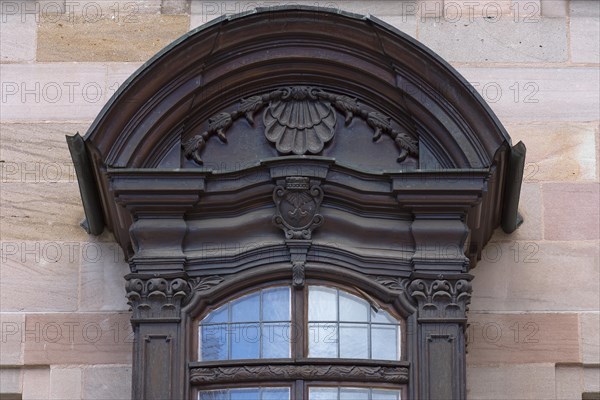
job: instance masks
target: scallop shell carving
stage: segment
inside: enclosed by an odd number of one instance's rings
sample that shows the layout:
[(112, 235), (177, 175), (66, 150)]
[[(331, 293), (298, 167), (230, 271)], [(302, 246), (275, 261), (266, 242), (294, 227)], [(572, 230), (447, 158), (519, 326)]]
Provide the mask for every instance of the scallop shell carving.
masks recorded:
[(280, 99), (270, 102), (263, 115), (263, 119), (265, 127), (265, 136), (270, 142), (274, 143), (279, 153), (286, 154), (292, 153), (298, 155), (303, 155), (307, 153), (316, 154), (320, 153), (326, 144), (334, 137), (337, 117), (336, 111), (331, 103), (318, 98), (316, 90), (312, 88), (302, 87), (289, 89)]

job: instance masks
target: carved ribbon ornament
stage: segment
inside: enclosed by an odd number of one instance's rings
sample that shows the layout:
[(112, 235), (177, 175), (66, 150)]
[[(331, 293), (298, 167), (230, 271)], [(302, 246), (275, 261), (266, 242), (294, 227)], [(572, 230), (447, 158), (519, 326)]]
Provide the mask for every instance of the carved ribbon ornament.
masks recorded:
[(418, 155), (418, 143), (405, 133), (393, 128), (390, 117), (374, 111), (369, 111), (360, 107), (357, 100), (347, 96), (329, 93), (319, 88), (308, 86), (295, 86), (275, 90), (267, 94), (253, 96), (242, 100), (238, 110), (233, 112), (222, 112), (208, 119), (208, 130), (186, 141), (182, 145), (186, 157), (202, 165), (201, 153), (210, 136), (216, 135), (223, 143), (227, 142), (226, 132), (236, 120), (244, 116), (251, 126), (255, 126), (254, 114), (264, 108), (263, 117), (265, 138), (274, 144), (279, 154), (293, 154), (300, 155), (320, 153), (328, 142), (334, 137), (337, 121), (336, 110), (344, 115), (347, 126), (355, 116), (362, 118), (374, 130), (373, 141), (377, 141), (383, 133), (389, 135), (400, 149), (399, 162), (404, 161), (409, 154)]

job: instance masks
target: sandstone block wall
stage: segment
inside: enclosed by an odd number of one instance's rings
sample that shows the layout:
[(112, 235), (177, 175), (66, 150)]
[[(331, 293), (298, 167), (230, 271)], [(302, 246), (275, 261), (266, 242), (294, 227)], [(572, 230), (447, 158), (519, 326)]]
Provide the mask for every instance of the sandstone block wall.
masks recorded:
[[(474, 272), (474, 295), (470, 315), (468, 358), (468, 399), (581, 399), (583, 393), (600, 393), (599, 148), (600, 94), (600, 3), (594, 0), (475, 0), (361, 1), (311, 0), (295, 2), (373, 14), (429, 46), (458, 69), (493, 108), (515, 141), (522, 140), (529, 147), (520, 207), (526, 221), (512, 236), (497, 231)], [(84, 132), (105, 103), (134, 70), (172, 40), (221, 14), (241, 12), (259, 6), (289, 4), (293, 1), (107, 0), (1, 0), (0, 5), (0, 327), (0, 393), (4, 399), (124, 399), (130, 397), (131, 332), (122, 276), (129, 270), (110, 234), (91, 238), (78, 226), (83, 214), (75, 175), (63, 135)]]

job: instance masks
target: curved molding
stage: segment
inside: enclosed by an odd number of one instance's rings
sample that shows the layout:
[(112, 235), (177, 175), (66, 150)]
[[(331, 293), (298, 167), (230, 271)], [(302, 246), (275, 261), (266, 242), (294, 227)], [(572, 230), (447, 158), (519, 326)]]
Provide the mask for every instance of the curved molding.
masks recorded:
[[(329, 101), (346, 115), (355, 109), (377, 133), (386, 131), (396, 140), (402, 132), (413, 138), (418, 136), (441, 167), (489, 167), (500, 144), (511, 140), (490, 109), (466, 80), (448, 64), (420, 43), (374, 17), (366, 17), (321, 8), (301, 7), (276, 7), (221, 19), (190, 32), (162, 51), (127, 80), (100, 113), (85, 136), (89, 151), (96, 153), (100, 162), (114, 167), (150, 167), (158, 165), (172, 149), (165, 145), (182, 136), (184, 140), (191, 140), (204, 132), (222, 133), (231, 120), (222, 115), (214, 120), (209, 130), (203, 130), (202, 124), (217, 113), (236, 103), (240, 98), (255, 99), (270, 88), (297, 86), (319, 86), (325, 94), (335, 87), (336, 95), (329, 95)], [(359, 111), (349, 99), (357, 98), (377, 110)], [(391, 129), (384, 114), (398, 118), (398, 131)], [(252, 111), (259, 103), (252, 102), (238, 112), (240, 116)], [(395, 141), (406, 151), (414, 151), (408, 140)]]

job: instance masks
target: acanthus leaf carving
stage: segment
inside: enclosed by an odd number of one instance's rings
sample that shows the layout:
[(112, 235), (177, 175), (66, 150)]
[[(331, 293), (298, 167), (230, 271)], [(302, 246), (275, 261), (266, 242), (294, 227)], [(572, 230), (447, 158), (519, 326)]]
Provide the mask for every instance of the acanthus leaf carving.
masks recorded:
[(408, 383), (408, 368), (396, 366), (324, 365), (247, 365), (245, 366), (203, 367), (192, 368), (190, 378), (192, 384), (242, 382), (257, 381), (266, 381), (275, 379), (288, 380), (309, 380), (314, 379), (334, 381), (347, 380), (359, 382), (361, 381), (391, 383)]
[(208, 119), (208, 130), (183, 142), (184, 156), (202, 165), (201, 154), (209, 137), (215, 135), (224, 143), (227, 143), (226, 132), (236, 120), (243, 116), (251, 126), (255, 126), (255, 114), (263, 108), (264, 136), (273, 143), (280, 154), (292, 154), (300, 155), (320, 153), (328, 142), (334, 137), (337, 124), (336, 110), (343, 115), (347, 126), (356, 116), (364, 120), (374, 130), (373, 141), (378, 141), (384, 132), (393, 139), (400, 151), (398, 162), (404, 161), (409, 154), (418, 155), (418, 143), (406, 133), (393, 128), (390, 117), (375, 111), (369, 111), (360, 107), (357, 99), (344, 95), (330, 93), (320, 88), (309, 86), (292, 86), (278, 89), (262, 95), (257, 95), (241, 100), (237, 111), (229, 112), (222, 112)]
[(466, 318), (466, 314), (470, 301), (472, 289), (471, 281), (465, 279), (413, 279), (407, 286), (407, 292), (415, 301), (419, 307), (419, 317), (426, 318)]

